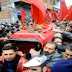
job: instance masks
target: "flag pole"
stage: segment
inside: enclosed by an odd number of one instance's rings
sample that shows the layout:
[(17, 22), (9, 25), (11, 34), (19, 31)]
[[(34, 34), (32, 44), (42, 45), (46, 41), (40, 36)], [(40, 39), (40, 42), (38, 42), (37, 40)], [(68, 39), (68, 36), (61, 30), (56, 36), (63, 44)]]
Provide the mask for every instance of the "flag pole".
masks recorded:
[(63, 20), (64, 21), (68, 16), (69, 15), (66, 15)]

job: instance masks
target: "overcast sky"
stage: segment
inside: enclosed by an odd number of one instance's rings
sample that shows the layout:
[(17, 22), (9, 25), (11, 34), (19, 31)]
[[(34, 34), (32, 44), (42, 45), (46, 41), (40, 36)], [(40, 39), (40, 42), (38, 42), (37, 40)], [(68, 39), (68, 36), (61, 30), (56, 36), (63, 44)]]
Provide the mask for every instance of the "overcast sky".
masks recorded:
[(67, 6), (71, 6), (72, 4), (72, 0), (65, 0)]
[[(66, 4), (68, 8), (72, 5), (72, 0), (65, 0)], [(59, 8), (60, 10), (60, 2), (59, 0), (57, 4), (56, 2), (56, 8)]]

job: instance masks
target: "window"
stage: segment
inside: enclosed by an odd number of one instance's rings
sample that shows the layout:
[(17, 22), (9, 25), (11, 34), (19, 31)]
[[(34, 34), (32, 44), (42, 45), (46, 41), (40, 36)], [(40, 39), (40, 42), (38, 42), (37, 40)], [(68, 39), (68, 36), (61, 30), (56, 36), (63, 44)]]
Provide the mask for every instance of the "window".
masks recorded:
[(53, 5), (56, 5), (57, 0), (53, 0)]
[(47, 2), (47, 0), (44, 0), (44, 2)]
[(49, 0), (49, 4), (52, 4), (52, 0)]

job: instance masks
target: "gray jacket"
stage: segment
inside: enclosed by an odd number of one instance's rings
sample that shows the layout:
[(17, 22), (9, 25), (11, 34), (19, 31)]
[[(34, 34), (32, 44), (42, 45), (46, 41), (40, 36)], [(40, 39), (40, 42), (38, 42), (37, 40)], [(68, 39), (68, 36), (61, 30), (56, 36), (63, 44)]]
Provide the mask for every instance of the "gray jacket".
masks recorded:
[(51, 68), (54, 64), (60, 60), (62, 60), (62, 54), (59, 54), (57, 51), (52, 54), (48, 55), (47, 54), (47, 59), (45, 63), (46, 63), (46, 67)]

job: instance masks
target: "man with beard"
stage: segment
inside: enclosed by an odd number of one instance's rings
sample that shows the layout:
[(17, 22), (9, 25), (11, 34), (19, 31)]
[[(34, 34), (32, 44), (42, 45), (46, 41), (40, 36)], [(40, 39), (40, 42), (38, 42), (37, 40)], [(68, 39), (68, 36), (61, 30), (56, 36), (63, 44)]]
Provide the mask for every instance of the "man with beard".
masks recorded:
[(47, 57), (46, 63), (46, 67), (51, 68), (57, 61), (62, 60), (62, 55), (57, 52), (57, 44), (54, 42), (47, 42), (44, 47), (43, 51), (44, 53)]

